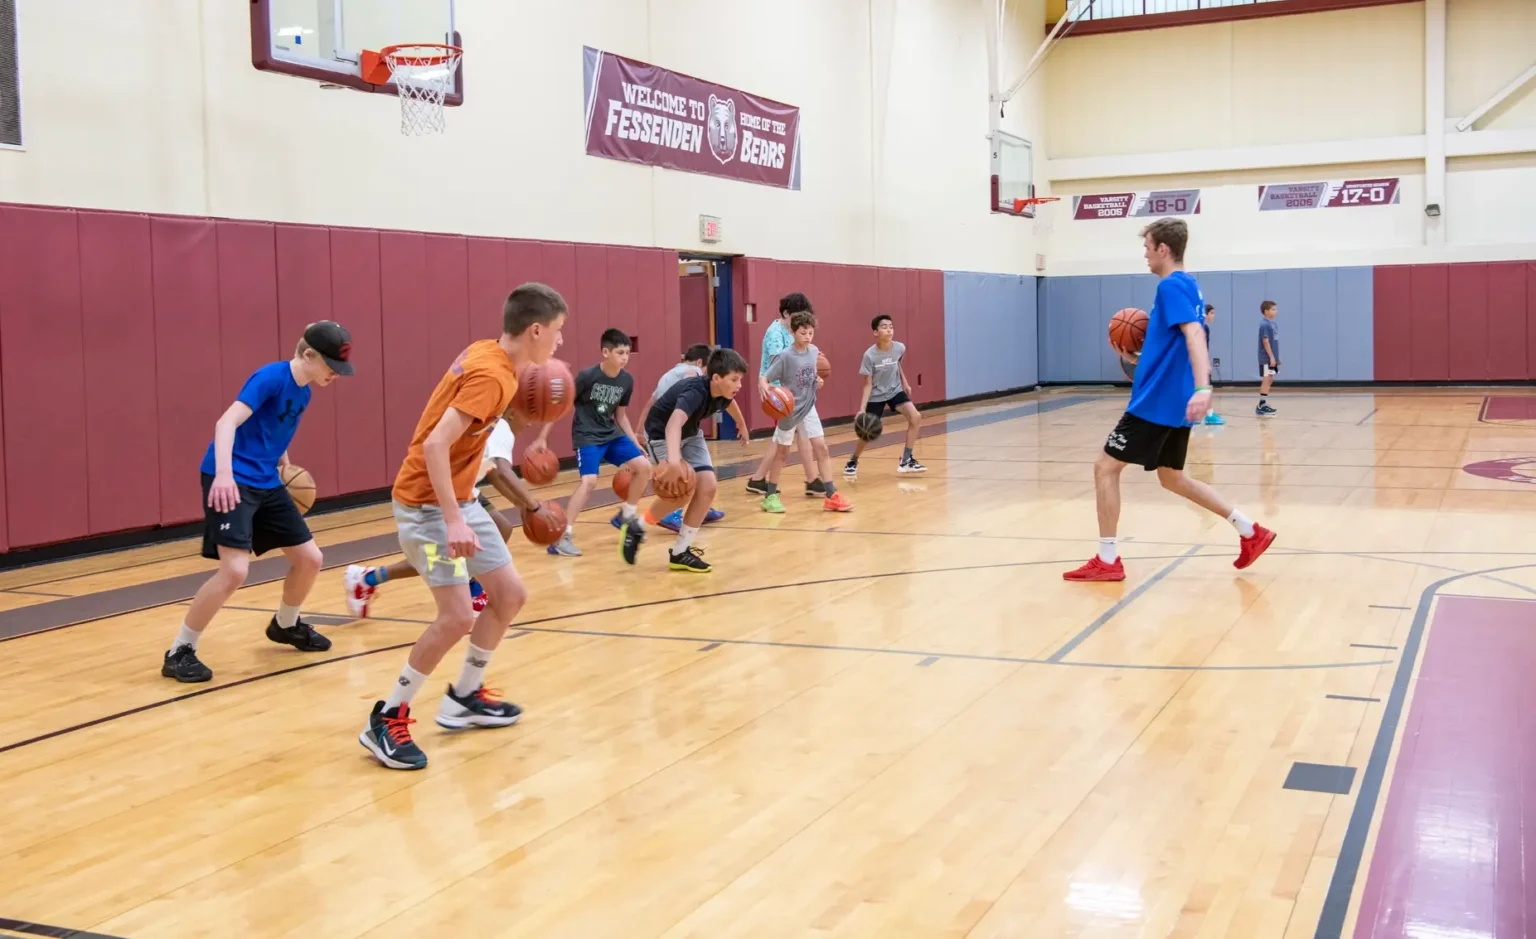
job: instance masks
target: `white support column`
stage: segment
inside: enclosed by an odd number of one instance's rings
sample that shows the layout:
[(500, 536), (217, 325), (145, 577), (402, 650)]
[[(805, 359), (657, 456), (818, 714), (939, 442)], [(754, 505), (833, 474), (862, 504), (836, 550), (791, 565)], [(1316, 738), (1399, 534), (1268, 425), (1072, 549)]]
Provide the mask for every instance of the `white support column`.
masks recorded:
[(1439, 206), (1441, 215), (1425, 218), (1425, 244), (1430, 247), (1444, 245), (1446, 219), (1450, 209), (1446, 203), (1446, 0), (1425, 0), (1425, 123), (1426, 145), (1425, 170), (1425, 203)]

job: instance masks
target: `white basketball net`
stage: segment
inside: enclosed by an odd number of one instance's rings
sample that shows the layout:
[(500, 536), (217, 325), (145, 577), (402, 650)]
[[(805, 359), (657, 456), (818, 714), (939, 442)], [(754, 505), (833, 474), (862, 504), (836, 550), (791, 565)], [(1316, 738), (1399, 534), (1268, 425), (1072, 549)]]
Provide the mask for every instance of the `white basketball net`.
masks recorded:
[(462, 56), (461, 50), (439, 46), (407, 46), (389, 52), (385, 59), (398, 92), (401, 108), (401, 134), (406, 135), (442, 134), (445, 129), (445, 96), (454, 86), (456, 73)]

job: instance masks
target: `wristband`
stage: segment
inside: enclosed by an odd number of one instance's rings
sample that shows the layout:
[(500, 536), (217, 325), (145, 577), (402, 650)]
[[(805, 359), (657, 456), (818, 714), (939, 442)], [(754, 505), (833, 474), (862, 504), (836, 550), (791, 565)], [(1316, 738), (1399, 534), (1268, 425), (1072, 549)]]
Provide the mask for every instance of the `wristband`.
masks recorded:
[(1195, 389), (1196, 393), (1203, 391), (1212, 391), (1211, 386), (1200, 386)]

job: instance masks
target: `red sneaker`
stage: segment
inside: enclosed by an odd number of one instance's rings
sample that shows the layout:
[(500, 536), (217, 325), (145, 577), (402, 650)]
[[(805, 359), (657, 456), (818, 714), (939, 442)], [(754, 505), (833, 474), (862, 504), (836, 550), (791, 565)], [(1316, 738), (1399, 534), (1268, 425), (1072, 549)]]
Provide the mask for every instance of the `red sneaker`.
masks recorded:
[(1240, 539), (1240, 555), (1234, 562), (1234, 567), (1240, 569), (1246, 568), (1259, 558), (1275, 540), (1276, 533), (1256, 523), (1254, 527), (1254, 535)]
[(1064, 573), (1063, 578), (1068, 581), (1083, 582), (1115, 582), (1125, 580), (1125, 573), (1121, 559), (1117, 557), (1113, 563), (1105, 563), (1096, 554), (1086, 563), (1077, 569)]

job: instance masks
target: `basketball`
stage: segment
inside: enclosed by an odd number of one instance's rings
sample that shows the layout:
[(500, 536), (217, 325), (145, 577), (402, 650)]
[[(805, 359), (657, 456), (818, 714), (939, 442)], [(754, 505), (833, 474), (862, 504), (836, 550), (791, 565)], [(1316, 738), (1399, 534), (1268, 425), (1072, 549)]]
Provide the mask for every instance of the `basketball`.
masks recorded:
[(537, 423), (554, 423), (573, 410), (574, 382), (569, 366), (561, 360), (552, 358), (544, 364), (530, 363), (524, 366), (518, 376), (518, 389), (512, 407), (514, 411), (529, 421)]
[(280, 468), (280, 477), (292, 500), (302, 515), (306, 514), (313, 506), (316, 496), (315, 483), (310, 473), (302, 467), (290, 463)]
[(831, 366), (829, 361), (824, 354), (818, 352), (817, 365), (817, 373), (818, 377), (824, 380), (828, 379), (831, 373)]
[(523, 478), (534, 485), (544, 485), (552, 482), (557, 478), (559, 470), (559, 459), (553, 450), (542, 446), (526, 451), (523, 455), (521, 466)]
[(770, 386), (767, 390), (762, 402), (763, 413), (776, 421), (789, 417), (794, 409), (794, 397), (792, 392), (781, 386)]
[(653, 479), (653, 486), (657, 495), (662, 498), (671, 501), (686, 499), (691, 496), (695, 486), (695, 473), (691, 466), (682, 463), (682, 473), (676, 472), (669, 463), (662, 463)]
[(853, 424), (854, 432), (859, 439), (868, 442), (878, 439), (883, 432), (883, 422), (881, 416), (865, 411), (859, 413), (855, 418)]
[(531, 543), (546, 547), (559, 541), (567, 526), (567, 517), (561, 505), (551, 500), (543, 502), (543, 509), (539, 512), (522, 512), (522, 528), (525, 536)]
[(621, 502), (629, 502), (629, 493), (633, 473), (626, 467), (621, 467), (614, 476), (612, 482), (612, 489)]
[(1125, 356), (1131, 356), (1139, 354), (1143, 344), (1148, 322), (1148, 314), (1144, 311), (1134, 308), (1125, 308), (1115, 313), (1109, 324), (1109, 343), (1115, 350)]

